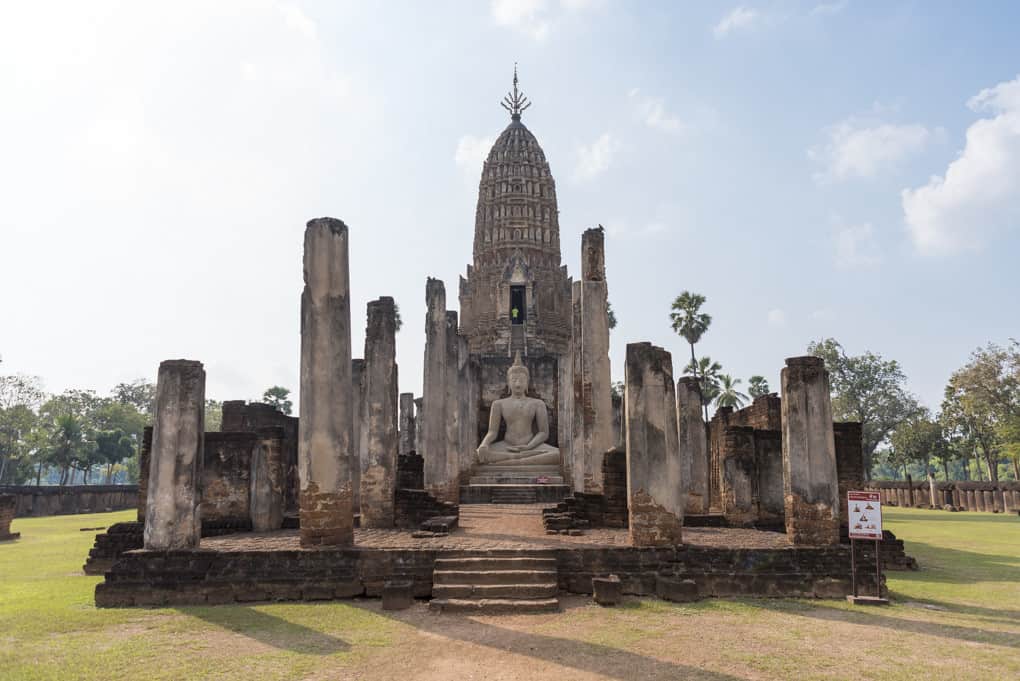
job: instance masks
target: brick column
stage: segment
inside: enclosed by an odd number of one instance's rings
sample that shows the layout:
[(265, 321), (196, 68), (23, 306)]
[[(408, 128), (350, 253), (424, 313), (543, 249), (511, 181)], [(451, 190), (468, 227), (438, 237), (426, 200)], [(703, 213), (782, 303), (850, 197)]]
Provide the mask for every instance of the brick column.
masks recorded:
[(684, 376), (677, 381), (677, 416), (679, 431), (680, 454), (684, 462), (684, 471), (690, 470), (688, 498), (686, 512), (692, 514), (704, 514), (709, 512), (709, 457), (707, 439), (707, 433), (703, 419), (700, 389), (697, 378)]
[(161, 363), (158, 371), (152, 447), (149, 470), (146, 515), (144, 531), (144, 548), (154, 550), (167, 550), (197, 548), (201, 538), (201, 477), (203, 469), (204, 436), (205, 373), (201, 362), (185, 360), (168, 360)]
[(669, 546), (682, 544), (682, 526), (687, 497), (686, 481), (683, 477), (679, 448), (672, 360), (669, 352), (648, 343), (631, 343), (626, 348), (626, 367), (625, 418), (629, 523), (631, 543), (636, 546)]
[(298, 456), (300, 484), (300, 536), (302, 546), (353, 545), (353, 516), (354, 494), (351, 475), (357, 463), (352, 435), (352, 401), (348, 228), (340, 221), (329, 217), (309, 221), (305, 234), (304, 251), (304, 270), (305, 286), (302, 294), (299, 447)]
[(137, 509), (137, 521), (144, 524), (147, 505), (148, 483), (148, 478), (152, 444), (152, 426), (146, 426), (143, 430), (142, 441), (139, 450), (139, 475)]
[(812, 545), (838, 544), (839, 538), (839, 500), (829, 381), (822, 358), (813, 357), (795, 357), (786, 360), (786, 367), (781, 371), (785, 520), (787, 533), (792, 543)]
[(447, 353), (447, 328), (445, 287), (442, 281), (430, 277), (426, 284), (426, 338), (424, 356), (424, 377), (422, 403), (424, 414), (422, 429), (422, 451), (418, 452), (424, 457), (425, 490), (441, 501), (456, 501), (447, 460), (447, 371), (446, 363)]
[(352, 453), (351, 478), (353, 497), (353, 509), (356, 514), (361, 512), (361, 463), (367, 444), (367, 413), (365, 407), (365, 360), (361, 358), (354, 358), (351, 362), (351, 417), (351, 437)]
[(754, 429), (746, 426), (728, 426), (723, 429), (721, 451), (722, 485), (721, 493), (724, 518), (733, 525), (751, 525), (759, 518), (755, 495), (756, 479)]
[(416, 427), (414, 397), (413, 393), (401, 393), (399, 396), (399, 447), (398, 454), (405, 455), (416, 449)]
[(395, 485), (398, 443), (397, 371), (395, 347), (396, 320), (394, 300), (388, 296), (368, 303), (368, 320), (365, 338), (365, 361), (363, 410), (366, 416), (363, 426), (366, 445), (363, 449), (361, 463), (361, 527), (393, 528), (394, 522)]

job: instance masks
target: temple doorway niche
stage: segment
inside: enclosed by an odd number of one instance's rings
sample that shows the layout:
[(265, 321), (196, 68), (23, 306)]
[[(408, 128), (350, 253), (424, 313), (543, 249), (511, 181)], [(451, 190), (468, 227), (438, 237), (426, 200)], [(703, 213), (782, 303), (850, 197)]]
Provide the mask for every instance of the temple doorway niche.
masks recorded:
[(510, 314), (511, 324), (517, 325), (524, 323), (526, 312), (526, 286), (510, 286)]

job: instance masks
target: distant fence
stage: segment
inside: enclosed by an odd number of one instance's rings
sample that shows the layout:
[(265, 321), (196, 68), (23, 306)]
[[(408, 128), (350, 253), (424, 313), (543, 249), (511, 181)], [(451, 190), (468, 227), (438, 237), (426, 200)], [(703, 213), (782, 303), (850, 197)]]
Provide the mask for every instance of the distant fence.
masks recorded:
[[(949, 506), (959, 510), (1001, 513), (1011, 513), (1020, 511), (1020, 482), (982, 482), (962, 481), (936, 482), (932, 485), (927, 481), (917, 481), (910, 484), (904, 481), (868, 481), (864, 489), (881, 492), (883, 504), (890, 505), (940, 509)], [(934, 499), (931, 493), (934, 485)]]
[(15, 517), (73, 514), (137, 508), (138, 485), (78, 485), (76, 486), (0, 486), (0, 494), (14, 495), (17, 500)]

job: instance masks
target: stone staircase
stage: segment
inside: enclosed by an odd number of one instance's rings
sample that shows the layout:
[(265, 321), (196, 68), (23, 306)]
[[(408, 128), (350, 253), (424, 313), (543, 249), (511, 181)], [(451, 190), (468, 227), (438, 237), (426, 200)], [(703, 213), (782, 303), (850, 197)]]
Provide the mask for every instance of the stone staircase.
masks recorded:
[(532, 487), (528, 486), (502, 485), (492, 487), (490, 499), (492, 504), (534, 504), (538, 502), (536, 490)]
[(555, 612), (559, 609), (556, 559), (552, 552), (520, 552), (506, 555), (495, 555), (483, 553), (436, 559), (434, 568), (432, 599), (429, 606), (433, 612), (491, 614), (521, 614)]

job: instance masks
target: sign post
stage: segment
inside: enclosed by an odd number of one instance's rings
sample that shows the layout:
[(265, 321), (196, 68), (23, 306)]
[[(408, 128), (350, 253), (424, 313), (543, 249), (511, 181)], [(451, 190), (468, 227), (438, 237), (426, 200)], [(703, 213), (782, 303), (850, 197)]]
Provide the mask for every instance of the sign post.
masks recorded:
[[(848, 524), (851, 549), (852, 595), (847, 596), (847, 600), (852, 604), (885, 605), (889, 603), (888, 599), (882, 597), (882, 583), (880, 553), (880, 546), (883, 536), (880, 492), (848, 491)], [(876, 596), (858, 596), (858, 588), (856, 554), (856, 540), (873, 540), (875, 547), (875, 574)]]

